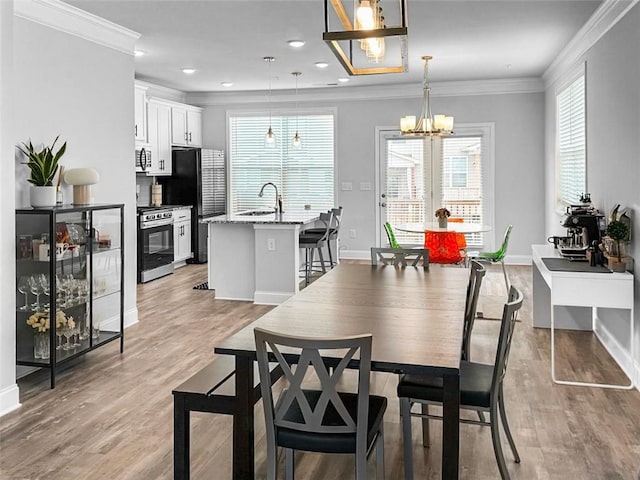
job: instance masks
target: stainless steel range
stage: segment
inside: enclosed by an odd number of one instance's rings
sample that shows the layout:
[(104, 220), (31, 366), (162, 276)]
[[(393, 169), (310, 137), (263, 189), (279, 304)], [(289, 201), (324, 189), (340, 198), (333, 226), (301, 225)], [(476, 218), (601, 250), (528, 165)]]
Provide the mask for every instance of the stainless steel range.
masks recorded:
[(172, 209), (161, 207), (138, 207), (138, 283), (145, 283), (157, 278), (174, 273), (174, 266), (173, 213)]

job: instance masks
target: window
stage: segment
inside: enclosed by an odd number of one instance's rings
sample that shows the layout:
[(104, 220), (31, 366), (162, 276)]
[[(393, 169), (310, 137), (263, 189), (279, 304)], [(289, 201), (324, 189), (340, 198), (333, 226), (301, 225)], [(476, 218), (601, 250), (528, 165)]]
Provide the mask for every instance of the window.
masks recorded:
[[(264, 137), (269, 126), (269, 116), (231, 115), (229, 116), (230, 134), (229, 162), (230, 174), (230, 211), (234, 212), (273, 206), (276, 202), (270, 191), (262, 199), (257, 195), (264, 183), (271, 182), (278, 186), (279, 192), (283, 197), (284, 209), (291, 211), (302, 209), (307, 203), (315, 210), (326, 210), (334, 207), (334, 114), (326, 114), (290, 116), (272, 116), (271, 125), (276, 135), (276, 148), (265, 148)], [(302, 148), (294, 149), (291, 142), (296, 131), (296, 127), (302, 138)]]
[(586, 191), (586, 139), (585, 134), (586, 126), (585, 77), (583, 73), (579, 77), (558, 93), (557, 99), (557, 197), (559, 202), (565, 204), (574, 204), (578, 202), (582, 193)]
[(468, 157), (464, 156), (450, 156), (444, 158), (444, 163), (443, 167), (444, 171), (443, 182), (443, 187), (450, 188), (463, 188), (467, 186), (468, 168)]

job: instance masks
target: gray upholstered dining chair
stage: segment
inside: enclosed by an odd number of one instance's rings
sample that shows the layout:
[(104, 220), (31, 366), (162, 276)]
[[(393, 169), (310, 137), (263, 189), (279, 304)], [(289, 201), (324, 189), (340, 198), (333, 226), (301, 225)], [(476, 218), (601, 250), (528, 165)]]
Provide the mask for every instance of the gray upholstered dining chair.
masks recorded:
[(429, 269), (429, 249), (423, 249), (395, 248), (379, 247), (371, 247), (371, 262), (372, 266), (377, 266), (379, 261), (383, 265), (389, 265), (406, 267), (408, 261), (411, 261), (411, 266), (416, 267), (421, 263), (424, 269)]
[[(286, 478), (290, 480), (294, 478), (294, 450), (328, 453), (342, 453), (355, 454), (355, 471), (357, 480), (367, 479), (367, 457), (375, 445), (377, 468), (376, 479), (384, 478), (384, 448), (383, 419), (387, 404), (387, 398), (369, 394), (372, 335), (366, 334), (337, 338), (319, 338), (297, 337), (255, 328), (254, 332), (266, 426), (267, 456), (267, 480), (275, 480), (277, 476), (277, 447), (284, 447)], [(359, 362), (357, 392), (338, 391), (337, 387), (346, 368), (354, 362)], [(276, 361), (282, 369), (285, 387), (275, 400), (270, 374), (269, 361)], [(320, 382), (320, 388), (303, 388), (303, 382), (311, 378)]]
[[(504, 403), (503, 383), (506, 372), (517, 312), (522, 306), (523, 296), (520, 290), (511, 285), (507, 303), (504, 305), (498, 344), (494, 364), (490, 365), (466, 361), (461, 361), (460, 374), (460, 397), (461, 409), (473, 410), (480, 413), (489, 412), (490, 421), (463, 419), (459, 422), (490, 426), (494, 451), (501, 478), (506, 480), (510, 478), (504, 458), (499, 432), (499, 424), (501, 422), (516, 463), (521, 463), (507, 420)], [(401, 376), (397, 390), (400, 401), (403, 431), (405, 475), (405, 480), (413, 479), (413, 465), (411, 423), (411, 417), (416, 416), (425, 419), (442, 419), (441, 416), (431, 414), (423, 409), (422, 413), (411, 413), (412, 405), (418, 403), (424, 405), (443, 405), (443, 388), (442, 379), (407, 374)], [(428, 431), (423, 429), (423, 439), (425, 446), (429, 446)]]

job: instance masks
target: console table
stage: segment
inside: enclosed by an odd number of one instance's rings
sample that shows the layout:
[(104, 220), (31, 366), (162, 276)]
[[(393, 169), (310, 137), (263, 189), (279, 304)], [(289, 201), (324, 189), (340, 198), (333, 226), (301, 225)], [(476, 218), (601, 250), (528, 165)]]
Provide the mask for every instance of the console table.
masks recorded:
[[(624, 389), (632, 389), (634, 385), (633, 373), (631, 375), (623, 368), (630, 380), (629, 384), (619, 385), (561, 380), (556, 377), (555, 368), (555, 329), (588, 330), (594, 331), (599, 338), (597, 327), (598, 322), (603, 322), (598, 315), (599, 309), (617, 309), (628, 310), (630, 322), (629, 329), (631, 367), (629, 371), (633, 372), (634, 344), (634, 282), (632, 273), (599, 273), (585, 262), (568, 264), (566, 270), (560, 265), (560, 270), (552, 269), (545, 263), (545, 259), (561, 258), (557, 249), (550, 245), (532, 245), (533, 269), (533, 327), (551, 328), (551, 375), (554, 382), (559, 384)], [(591, 309), (591, 316), (584, 315), (584, 307)]]

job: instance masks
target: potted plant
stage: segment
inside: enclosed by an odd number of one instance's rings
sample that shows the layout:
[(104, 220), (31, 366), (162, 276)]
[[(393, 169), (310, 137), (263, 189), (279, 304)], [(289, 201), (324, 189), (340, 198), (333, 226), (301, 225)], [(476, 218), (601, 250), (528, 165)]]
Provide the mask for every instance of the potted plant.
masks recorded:
[(435, 216), (438, 220), (439, 228), (446, 228), (447, 226), (447, 220), (450, 215), (450, 211), (448, 209), (444, 208), (440, 208), (435, 211)]
[(31, 205), (34, 207), (46, 207), (55, 206), (56, 202), (56, 188), (53, 184), (54, 178), (58, 170), (58, 162), (66, 150), (66, 142), (61, 146), (57, 152), (54, 152), (54, 147), (59, 137), (58, 135), (50, 146), (43, 146), (41, 150), (36, 150), (30, 141), (22, 144), (22, 147), (18, 146), (18, 148), (27, 158), (26, 165), (30, 168), (31, 174), (28, 182), (32, 183), (30, 194)]
[(617, 258), (616, 260), (613, 256), (609, 257), (609, 261), (611, 270), (617, 272), (624, 272), (626, 267), (626, 262), (623, 262), (620, 242), (628, 238), (629, 230), (628, 226), (623, 222), (616, 220), (610, 222), (606, 230), (606, 235), (610, 238), (615, 241)]

